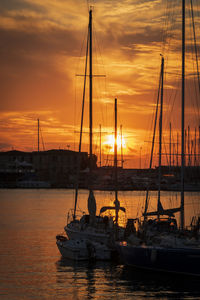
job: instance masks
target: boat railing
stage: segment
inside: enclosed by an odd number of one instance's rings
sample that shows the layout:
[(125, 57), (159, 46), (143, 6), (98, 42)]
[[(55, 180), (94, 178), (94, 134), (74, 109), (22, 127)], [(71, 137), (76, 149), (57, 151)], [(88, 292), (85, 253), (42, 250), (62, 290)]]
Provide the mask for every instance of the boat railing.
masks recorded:
[(199, 231), (200, 229), (200, 215), (196, 215), (198, 216), (193, 216), (191, 221), (190, 226), (188, 226), (190, 229), (191, 230), (195, 232), (195, 231)]
[(84, 214), (85, 216), (85, 212), (81, 210), (76, 210), (76, 216), (74, 219), (74, 210), (72, 209), (70, 209), (67, 214), (67, 224), (68, 224), (73, 221), (80, 220), (80, 219)]

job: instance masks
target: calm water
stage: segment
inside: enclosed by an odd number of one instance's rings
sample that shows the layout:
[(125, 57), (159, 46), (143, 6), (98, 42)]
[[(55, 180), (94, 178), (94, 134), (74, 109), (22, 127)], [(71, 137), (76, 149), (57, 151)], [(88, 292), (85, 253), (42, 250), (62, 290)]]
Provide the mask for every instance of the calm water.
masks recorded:
[[(63, 232), (63, 228), (66, 223), (66, 214), (73, 205), (73, 190), (8, 190), (2, 189), (0, 201), (0, 299), (12, 300), (19, 299), (149, 299), (153, 298), (162, 299), (200, 299), (200, 280), (193, 280), (183, 279), (166, 276), (159, 276), (131, 270), (123, 266), (110, 263), (74, 263), (66, 260), (62, 260), (55, 244), (55, 235)], [(145, 192), (124, 192), (119, 194), (120, 201), (127, 209), (127, 216), (136, 216), (141, 213), (145, 196)], [(188, 224), (194, 212), (200, 212), (200, 193), (186, 193), (186, 216)], [(178, 193), (162, 192), (163, 206), (178, 205), (180, 199)], [(109, 192), (96, 192), (96, 197), (98, 204), (98, 208), (103, 205), (111, 205), (114, 195)], [(87, 191), (81, 191), (80, 195), (79, 208), (86, 211)], [(155, 207), (156, 193), (152, 194), (151, 210)], [(122, 215), (121, 222), (125, 221)]]

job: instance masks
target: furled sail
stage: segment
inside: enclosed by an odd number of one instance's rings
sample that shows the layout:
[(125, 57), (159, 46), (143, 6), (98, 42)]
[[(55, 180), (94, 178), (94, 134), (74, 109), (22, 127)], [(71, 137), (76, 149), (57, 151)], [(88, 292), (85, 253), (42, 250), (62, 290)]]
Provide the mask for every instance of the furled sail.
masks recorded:
[(95, 217), (96, 215), (96, 201), (92, 190), (90, 190), (88, 200), (88, 210), (89, 214), (91, 217)]

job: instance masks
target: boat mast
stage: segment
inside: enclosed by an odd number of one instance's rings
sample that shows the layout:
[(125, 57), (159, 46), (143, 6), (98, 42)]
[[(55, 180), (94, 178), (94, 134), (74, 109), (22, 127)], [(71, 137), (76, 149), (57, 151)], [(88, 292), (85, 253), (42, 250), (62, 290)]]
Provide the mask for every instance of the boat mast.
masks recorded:
[(122, 138), (123, 140), (122, 135), (122, 125), (120, 125), (121, 139), (121, 166), (123, 170), (123, 161), (124, 163), (123, 156), (123, 143)]
[(90, 217), (90, 223), (93, 224), (95, 223), (96, 217), (95, 219), (96, 213), (96, 201), (93, 193), (92, 186), (92, 179), (93, 159), (93, 154), (92, 150), (93, 150), (92, 144), (93, 132), (92, 134), (93, 122), (92, 99), (93, 95), (92, 80), (93, 76), (92, 71), (92, 9), (90, 9), (89, 14), (89, 128), (90, 126), (89, 135), (90, 146), (89, 155), (89, 190), (88, 205), (88, 209)]
[(100, 168), (101, 166), (101, 124), (99, 125), (100, 133)]
[(191, 153), (190, 138), (190, 127), (188, 124), (188, 142), (187, 147), (188, 151), (187, 149), (188, 161), (188, 165), (190, 168), (191, 164)]
[(200, 166), (200, 127), (199, 125), (198, 136), (198, 166)]
[(40, 151), (39, 148), (40, 148), (39, 141), (39, 118), (37, 119), (38, 123), (38, 153)]
[(116, 238), (118, 238), (118, 219), (120, 204), (118, 200), (118, 175), (117, 158), (117, 100), (115, 97), (115, 136), (114, 153), (114, 161), (115, 179), (115, 202), (114, 200), (115, 208), (115, 214), (116, 232)]
[(114, 177), (115, 197), (114, 206), (106, 206), (101, 208), (100, 213), (104, 212), (108, 209), (115, 210), (115, 214), (114, 227), (114, 234), (115, 240), (118, 240), (119, 234), (118, 219), (119, 221), (119, 212), (120, 210), (124, 212), (126, 211), (124, 207), (120, 207), (120, 203), (118, 199), (118, 170), (117, 151), (117, 99), (115, 98), (114, 108), (115, 114), (115, 131), (114, 140), (115, 138), (114, 147)]
[(159, 165), (158, 182), (158, 205), (157, 209), (158, 213), (158, 218), (159, 216), (159, 209), (161, 206), (160, 199), (161, 181), (161, 166), (162, 148), (162, 123), (163, 105), (163, 86), (164, 68), (164, 59), (162, 56), (161, 69), (161, 94), (160, 111), (159, 128)]
[(177, 131), (177, 147), (176, 151), (177, 149), (176, 156), (176, 160), (177, 164), (176, 162), (177, 168), (179, 164), (178, 154), (179, 156), (178, 152), (179, 154), (178, 150), (179, 142), (179, 136)]
[(197, 137), (196, 132), (196, 126), (195, 129), (195, 139), (194, 152), (194, 166), (198, 165), (195, 163), (197, 162), (196, 155), (196, 141)]
[(91, 177), (92, 167), (92, 135), (93, 137), (92, 129), (93, 123), (92, 106), (92, 91), (93, 93), (92, 85), (92, 9), (90, 9), (89, 14), (89, 119), (90, 135), (89, 133), (90, 139), (90, 149), (89, 153), (90, 165), (90, 175)]
[(184, 228), (184, 169), (185, 165), (184, 140), (184, 132), (185, 128), (184, 124), (185, 122), (184, 118), (185, 100), (185, 0), (182, 0), (182, 108), (181, 127), (181, 218), (180, 223), (182, 231)]
[(170, 146), (169, 150), (169, 154), (170, 158), (169, 156), (170, 160), (170, 172), (171, 170), (171, 121), (170, 123), (170, 139), (169, 148)]

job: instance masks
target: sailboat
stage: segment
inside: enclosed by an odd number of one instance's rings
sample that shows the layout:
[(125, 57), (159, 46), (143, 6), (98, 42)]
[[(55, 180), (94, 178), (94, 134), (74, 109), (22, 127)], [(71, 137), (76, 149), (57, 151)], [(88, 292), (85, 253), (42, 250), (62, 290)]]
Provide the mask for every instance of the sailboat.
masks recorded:
[[(62, 256), (78, 260), (89, 259), (93, 258), (98, 259), (110, 259), (114, 250), (115, 253), (115, 240), (122, 238), (124, 232), (118, 223), (119, 210), (125, 212), (125, 208), (121, 207), (117, 195), (117, 183), (116, 185), (114, 206), (107, 206), (100, 209), (99, 215), (96, 214), (96, 201), (92, 187), (93, 151), (93, 111), (92, 107), (93, 101), (93, 88), (92, 81), (93, 77), (92, 68), (92, 9), (90, 9), (89, 14), (88, 37), (87, 49), (89, 49), (89, 103), (90, 135), (89, 168), (89, 186), (88, 209), (88, 214), (83, 214), (79, 220), (77, 216), (78, 186), (78, 181), (77, 181), (74, 205), (72, 216), (68, 218), (67, 225), (64, 227), (67, 237), (57, 235), (57, 245), (62, 255)], [(115, 177), (117, 182), (117, 101), (115, 98), (115, 173)], [(104, 215), (102, 214), (108, 210), (115, 210), (115, 219), (110, 215)], [(86, 60), (85, 77), (86, 79), (87, 67), (87, 55), (88, 51), (86, 51)], [(83, 111), (82, 109), (81, 131), (82, 133), (83, 115)], [(80, 135), (79, 152), (81, 151), (81, 133)], [(84, 85), (84, 91), (85, 89), (85, 83)]]
[[(184, 163), (185, 159), (184, 146), (184, 136), (185, 92), (185, 0), (182, 0), (182, 109), (181, 128), (182, 136), (181, 159), (181, 202), (180, 207), (169, 209), (164, 209), (161, 202), (160, 195), (161, 163), (162, 147), (162, 116), (163, 94), (164, 59), (162, 56), (161, 71), (161, 92), (159, 138), (159, 183), (157, 209), (155, 212), (148, 212), (148, 202), (146, 197), (146, 203), (142, 221), (138, 220), (134, 220), (134, 222), (138, 222), (138, 230), (132, 230), (132, 233), (126, 241), (118, 244), (118, 249), (124, 263), (133, 267), (147, 270), (182, 274), (187, 275), (200, 276), (200, 245), (199, 226), (194, 229), (196, 230), (185, 230), (184, 215), (185, 210), (184, 203)], [(180, 228), (178, 228), (176, 219), (174, 213), (176, 213), (180, 211)], [(136, 225), (133, 222), (132, 226)]]

